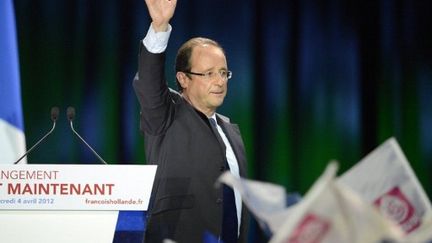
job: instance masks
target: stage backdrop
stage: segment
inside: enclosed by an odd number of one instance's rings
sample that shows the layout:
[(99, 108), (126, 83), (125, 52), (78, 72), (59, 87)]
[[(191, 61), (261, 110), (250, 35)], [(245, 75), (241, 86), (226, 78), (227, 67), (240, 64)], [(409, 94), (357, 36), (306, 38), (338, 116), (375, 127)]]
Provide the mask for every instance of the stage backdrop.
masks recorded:
[[(173, 30), (167, 53), (167, 77), (171, 86), (175, 87), (173, 67), (176, 51), (183, 42), (192, 37), (203, 36), (215, 39), (226, 49), (229, 65), (235, 76), (229, 82), (229, 93), (224, 105), (219, 111), (240, 125), (247, 149), (250, 178), (282, 184), (290, 191), (305, 192), (332, 158), (340, 161), (341, 171), (345, 171), (383, 141), (393, 135), (397, 138), (430, 198), (432, 194), (432, 36), (430, 29), (432, 2), (416, 0), (219, 0), (179, 0), (176, 13), (172, 22)], [(15, 0), (21, 71), (23, 105), (26, 136), (28, 148), (51, 127), (49, 110), (53, 105), (59, 106), (62, 112), (57, 129), (51, 137), (29, 156), (29, 163), (97, 163), (96, 157), (76, 139), (70, 130), (65, 113), (67, 106), (74, 106), (77, 112), (76, 129), (108, 163), (144, 164), (143, 138), (139, 131), (139, 106), (131, 85), (136, 71), (139, 42), (147, 31), (149, 20), (144, 1), (92, 0), (51, 1), (47, 0)]]

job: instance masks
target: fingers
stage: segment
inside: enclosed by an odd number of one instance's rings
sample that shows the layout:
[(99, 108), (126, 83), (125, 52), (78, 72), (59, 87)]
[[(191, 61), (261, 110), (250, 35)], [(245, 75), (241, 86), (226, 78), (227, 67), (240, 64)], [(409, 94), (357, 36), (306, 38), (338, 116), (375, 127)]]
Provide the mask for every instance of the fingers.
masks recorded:
[(176, 7), (177, 1), (178, 0), (145, 0), (150, 15), (154, 24), (158, 26), (161, 25), (167, 25), (169, 21), (173, 16)]
[(152, 25), (154, 29), (156, 32), (165, 31), (169, 28), (168, 27), (169, 22), (173, 16), (177, 4), (177, 0), (145, 0), (150, 16), (152, 20)]

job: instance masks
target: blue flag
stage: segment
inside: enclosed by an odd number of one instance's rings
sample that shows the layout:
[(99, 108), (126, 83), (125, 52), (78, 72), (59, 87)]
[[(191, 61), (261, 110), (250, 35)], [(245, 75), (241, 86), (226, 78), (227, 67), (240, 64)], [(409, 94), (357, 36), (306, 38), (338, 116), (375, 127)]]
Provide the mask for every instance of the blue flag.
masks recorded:
[(0, 163), (12, 163), (24, 153), (25, 149), (24, 125), (23, 121), (20, 88), (19, 65), (16, 33), (15, 24), (15, 17), (12, 0), (1, 0), (0, 3), (0, 86)]

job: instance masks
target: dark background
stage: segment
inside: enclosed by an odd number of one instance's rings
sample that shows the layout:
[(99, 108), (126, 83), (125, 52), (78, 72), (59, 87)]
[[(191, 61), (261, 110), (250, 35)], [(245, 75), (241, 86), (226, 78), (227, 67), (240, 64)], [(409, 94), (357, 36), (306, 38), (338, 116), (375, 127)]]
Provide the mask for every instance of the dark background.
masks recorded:
[[(205, 36), (219, 41), (226, 50), (229, 66), (235, 75), (229, 84), (229, 92), (224, 105), (219, 111), (240, 125), (248, 154), (250, 178), (282, 184), (290, 192), (296, 191), (304, 194), (332, 158), (340, 162), (340, 173), (344, 172), (374, 148), (391, 136), (396, 137), (430, 198), (432, 191), (432, 1), (423, 0), (237, 0), (179, 0), (175, 16), (172, 21), (173, 30), (167, 53), (167, 76), (171, 87), (175, 87), (173, 67), (176, 51), (183, 42), (192, 37)], [(61, 1), (41, 0), (15, 0), (20, 60), (25, 131), (28, 147), (35, 143), (51, 126), (49, 111), (52, 106), (61, 107), (61, 117), (56, 131), (50, 138), (29, 156), (29, 163), (97, 163), (96, 157), (75, 138), (69, 128), (65, 113), (67, 106), (73, 106), (77, 109), (76, 129), (108, 163), (145, 164), (142, 136), (139, 131), (139, 108), (131, 83), (137, 68), (137, 58), (139, 43), (147, 31), (150, 20), (143, 0), (65, 0)]]

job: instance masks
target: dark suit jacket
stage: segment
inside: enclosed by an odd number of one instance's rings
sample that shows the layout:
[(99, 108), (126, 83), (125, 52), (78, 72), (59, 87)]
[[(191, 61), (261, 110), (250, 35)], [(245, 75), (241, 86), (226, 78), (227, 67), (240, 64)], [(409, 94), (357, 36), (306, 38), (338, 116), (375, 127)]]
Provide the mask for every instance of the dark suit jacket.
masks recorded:
[[(208, 231), (217, 237), (221, 234), (222, 210), (222, 187), (215, 188), (215, 182), (225, 169), (224, 164), (226, 157), (212, 131), (206, 116), (192, 107), (180, 94), (168, 88), (164, 75), (165, 59), (165, 54), (153, 54), (148, 52), (145, 47), (141, 45), (139, 59), (139, 69), (134, 81), (133, 85), (141, 106), (141, 120), (140, 127), (144, 134), (147, 163), (158, 165), (155, 183), (153, 189), (145, 236), (145, 243), (161, 242), (165, 237), (181, 243), (189, 243), (202, 242), (204, 232)], [(246, 173), (246, 161), (244, 147), (238, 126), (230, 123), (228, 119), (218, 114), (218, 124), (222, 127), (232, 146), (239, 164), (240, 174), (243, 178)], [(246, 242), (247, 214), (246, 209), (243, 204), (241, 227), (240, 242)]]

